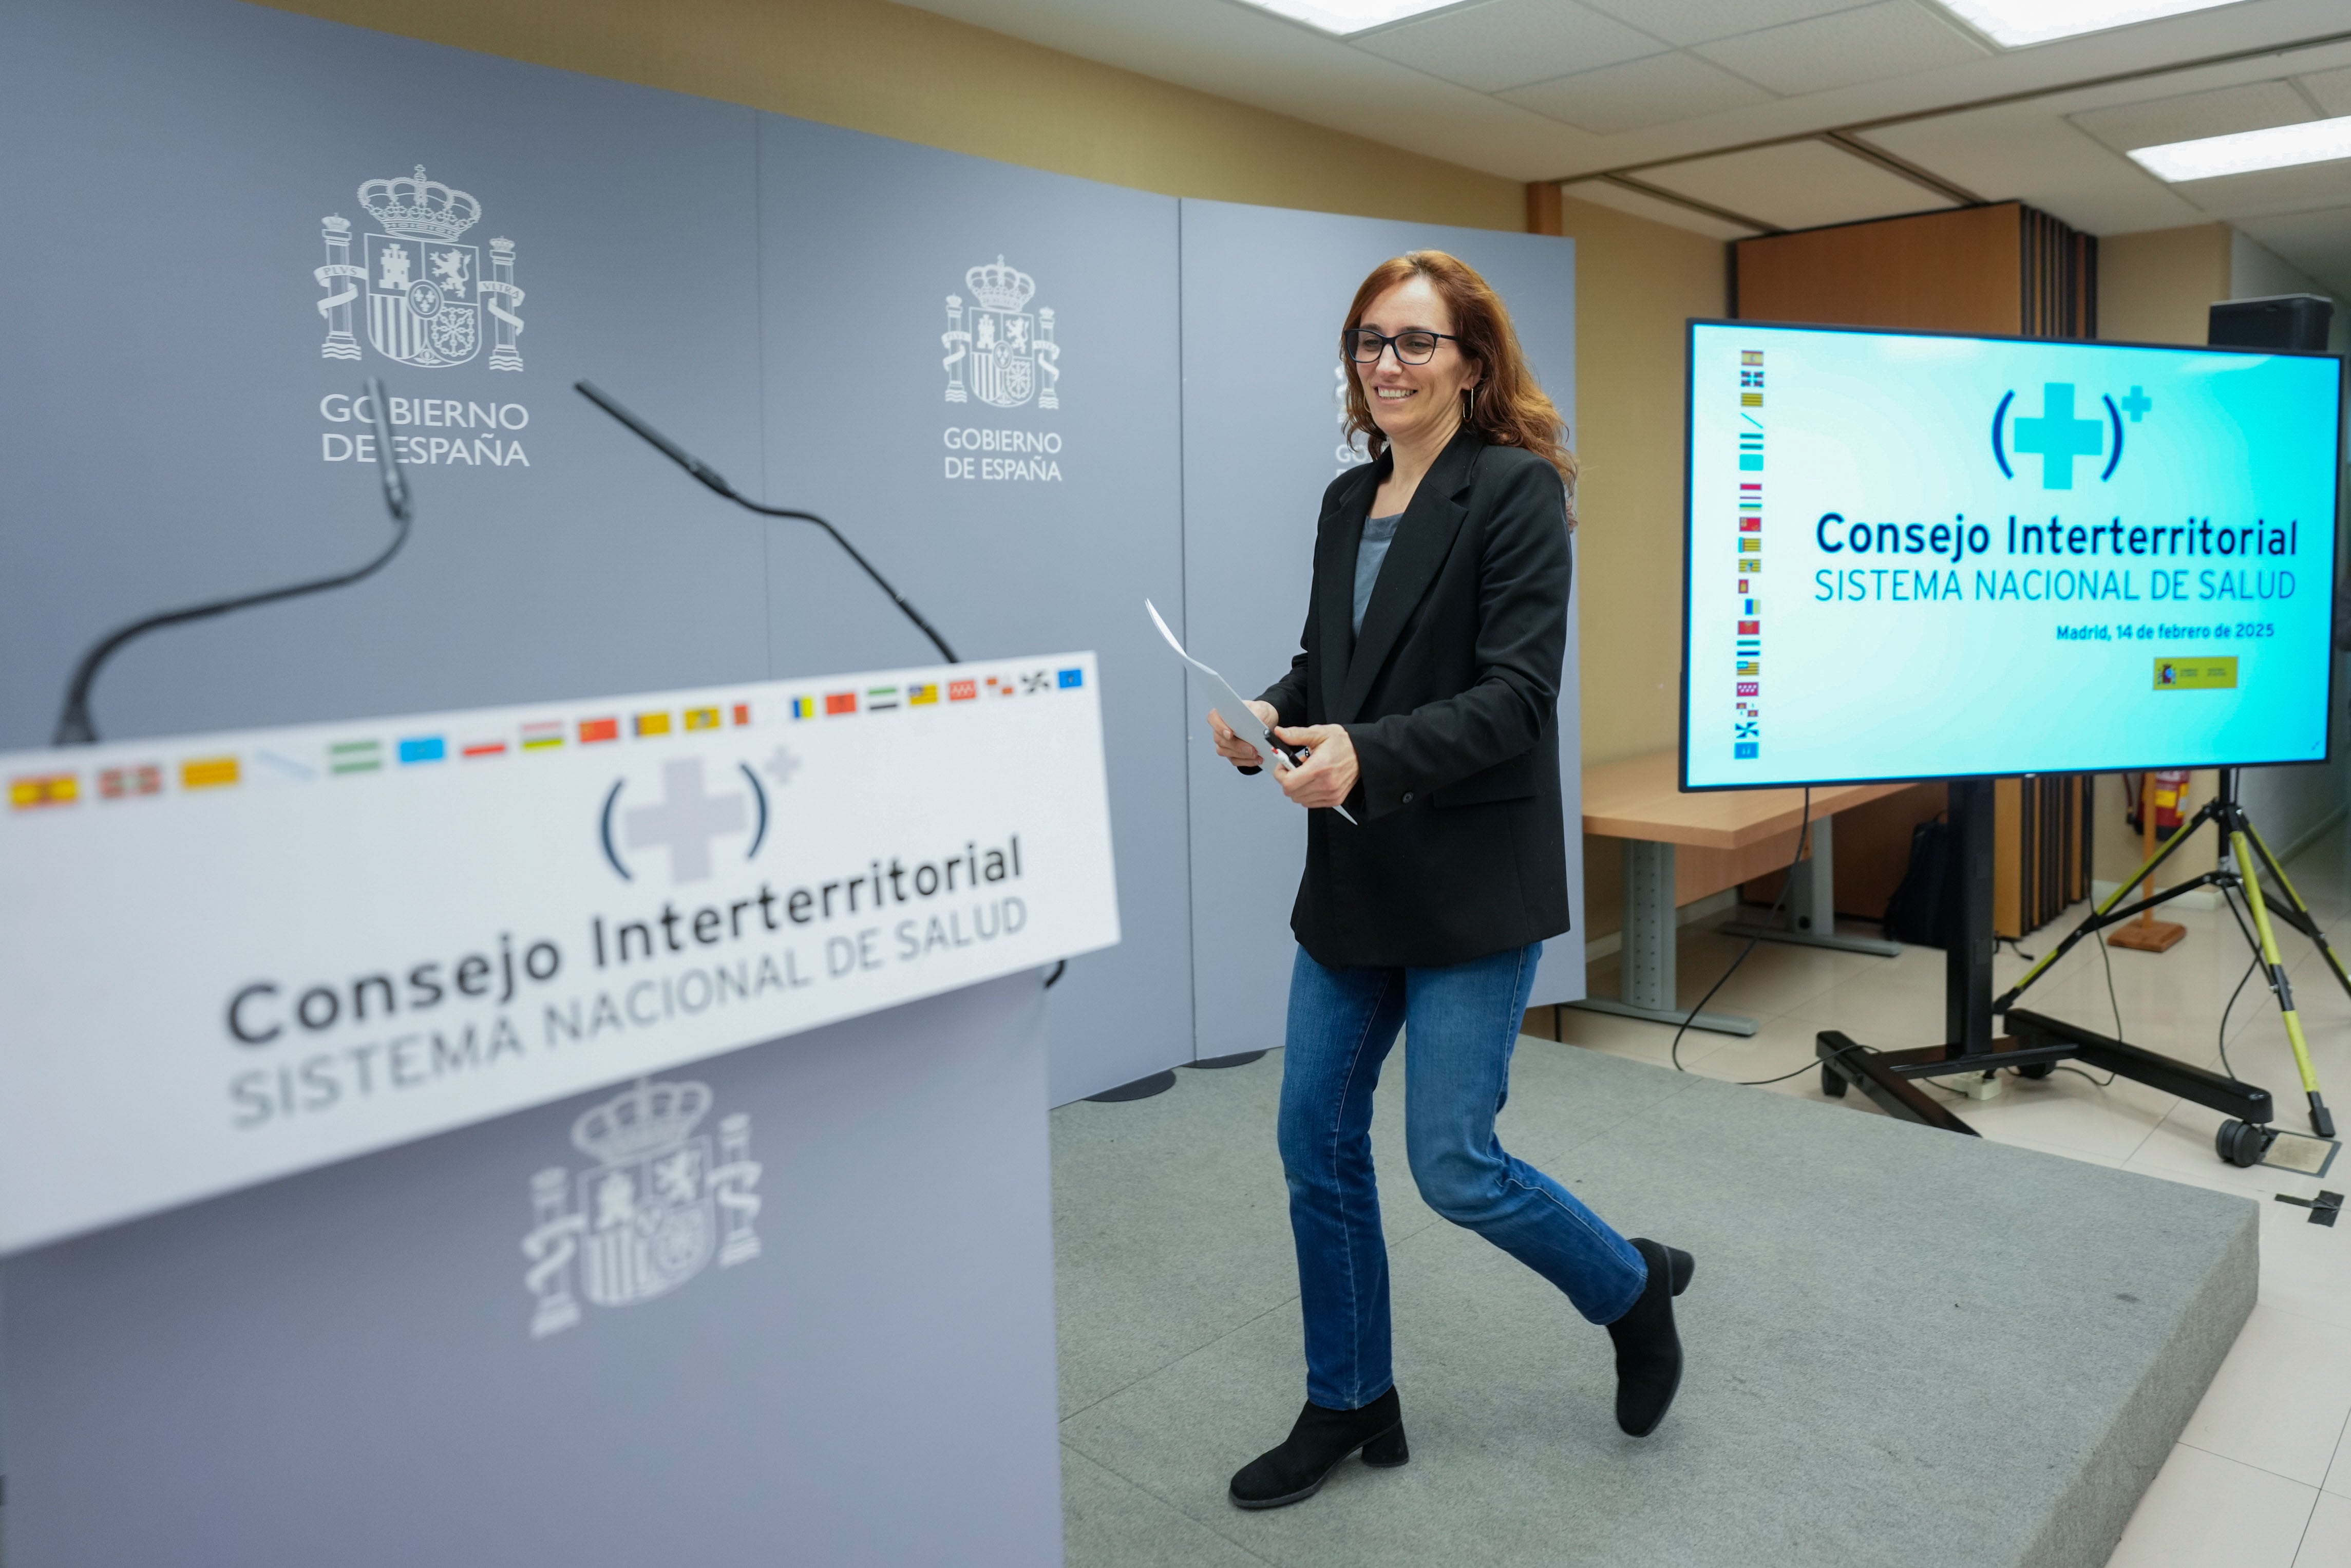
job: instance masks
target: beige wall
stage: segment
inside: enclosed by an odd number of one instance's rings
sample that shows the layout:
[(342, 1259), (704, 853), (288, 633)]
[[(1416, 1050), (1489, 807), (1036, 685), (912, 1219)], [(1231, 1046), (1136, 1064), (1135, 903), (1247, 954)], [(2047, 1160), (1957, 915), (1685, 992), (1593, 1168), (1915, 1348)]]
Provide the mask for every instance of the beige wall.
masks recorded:
[[(2209, 306), (2231, 295), (2232, 230), (2219, 223), (2174, 229), (2103, 236), (2098, 243), (2098, 337), (2113, 340), (2201, 345), (2207, 340)], [(2136, 870), (2142, 857), (2142, 840), (2127, 831), (2123, 775), (2105, 774), (2095, 781), (2094, 878), (2117, 883)], [(2166, 885), (2214, 868), (2218, 838), (2207, 830), (2167, 862), (2158, 884)], [(2189, 808), (2211, 798), (2217, 777), (2201, 769), (2191, 776)]]
[(1722, 242), (1563, 196), (1561, 230), (1577, 242), (1578, 296), (1577, 377), (1580, 528), (1578, 562), (1582, 580), (1583, 741), (1586, 762), (1604, 762), (1675, 747), (1677, 738), (1684, 462), (1684, 321), (1691, 316), (1720, 317), (1726, 307), (1727, 260)]
[(266, 0), (278, 8), (528, 61), (750, 106), (914, 142), (1165, 193), (1510, 230), (1524, 227), (1523, 188), (1519, 183), (1041, 47), (883, 0)]
[[(1563, 196), (1558, 229), (1578, 242), (1577, 447), (1584, 467), (1579, 483), (1583, 747), (1587, 764), (1674, 748), (1677, 742), (1681, 624), (1684, 380), (1684, 321), (1691, 316), (1720, 317), (1726, 309), (1727, 258), (1723, 243)], [(1621, 844), (1614, 839), (1585, 838), (1586, 938), (1604, 936), (1621, 927)]]
[(2199, 345), (2206, 341), (2208, 308), (2211, 302), (2231, 297), (2231, 229), (2217, 223), (2181, 228), (2103, 236), (2098, 243), (2099, 336), (2105, 340)]

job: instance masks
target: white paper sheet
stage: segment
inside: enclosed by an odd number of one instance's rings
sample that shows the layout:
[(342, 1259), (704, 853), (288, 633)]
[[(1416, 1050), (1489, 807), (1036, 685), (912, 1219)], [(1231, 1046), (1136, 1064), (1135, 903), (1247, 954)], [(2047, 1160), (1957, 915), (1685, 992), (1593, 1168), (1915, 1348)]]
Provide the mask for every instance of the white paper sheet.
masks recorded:
[[(1279, 768), (1288, 767), (1285, 748), (1276, 741), (1250, 706), (1217, 672), (1191, 655), (1183, 646), (1147, 597), (1145, 603), (1150, 618), (1169, 647), (1199, 675), (1211, 699), (1211, 704), (1238, 737), (1255, 746)], [(1331, 808), (1351, 824), (1356, 821), (1343, 806)]]

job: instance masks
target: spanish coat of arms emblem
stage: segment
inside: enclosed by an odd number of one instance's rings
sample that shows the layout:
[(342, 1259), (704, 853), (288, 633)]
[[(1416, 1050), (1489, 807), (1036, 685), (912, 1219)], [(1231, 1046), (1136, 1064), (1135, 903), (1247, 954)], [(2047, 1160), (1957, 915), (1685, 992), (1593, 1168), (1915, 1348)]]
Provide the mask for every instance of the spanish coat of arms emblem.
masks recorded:
[(361, 359), (354, 333), (354, 308), (363, 297), (369, 341), (385, 357), (406, 365), (434, 369), (468, 362), (489, 342), (488, 368), (520, 371), (521, 291), (514, 283), (515, 245), (505, 237), (490, 239), (486, 273), (481, 247), (461, 238), (481, 218), (481, 204), (471, 194), (429, 178), (421, 163), (411, 176), (370, 180), (358, 187), (358, 201), (375, 219), (381, 232), (360, 235), (355, 259), (350, 221), (336, 214), (322, 220), (326, 261), (313, 275), (329, 295), (316, 303), (329, 329), (320, 350), (322, 359)]
[(940, 341), (948, 351), (942, 362), (949, 380), (944, 395), (947, 402), (964, 402), (972, 398), (999, 408), (1019, 407), (1035, 398), (1039, 409), (1058, 409), (1059, 347), (1054, 340), (1055, 314), (1051, 308), (1026, 309), (1036, 290), (1035, 280), (999, 258), (994, 263), (975, 267), (965, 274), (972, 300), (950, 293), (945, 299), (949, 326)]
[(665, 1294), (695, 1277), (715, 1258), (722, 1269), (758, 1257), (761, 1245), (752, 1227), (762, 1203), (755, 1192), (761, 1167), (749, 1157), (749, 1117), (737, 1113), (718, 1121), (716, 1140), (695, 1131), (713, 1103), (709, 1088), (697, 1082), (642, 1080), (629, 1089), (583, 1113), (573, 1124), (570, 1141), (597, 1163), (577, 1173), (559, 1166), (540, 1170), (529, 1183), (534, 1224), (520, 1244), (529, 1262), (524, 1280), (535, 1301), (530, 1333), (544, 1338), (580, 1321), (580, 1298), (601, 1307), (625, 1307)]

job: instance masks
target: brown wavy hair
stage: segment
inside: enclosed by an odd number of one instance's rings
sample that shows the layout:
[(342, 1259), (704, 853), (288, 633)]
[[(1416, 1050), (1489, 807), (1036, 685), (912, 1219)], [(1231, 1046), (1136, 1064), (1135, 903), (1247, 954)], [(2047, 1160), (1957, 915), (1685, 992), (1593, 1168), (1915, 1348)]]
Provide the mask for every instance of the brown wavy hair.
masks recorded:
[[(1342, 331), (1355, 329), (1374, 298), (1415, 276), (1426, 278), (1449, 308), (1458, 351), (1481, 366), (1482, 376), (1473, 396), (1465, 394), (1464, 421), (1490, 444), (1523, 447), (1551, 462), (1567, 486), (1569, 522), (1573, 527), (1577, 459), (1566, 444), (1564, 421), (1529, 370), (1507, 308), (1498, 294), (1475, 269), (1448, 253), (1422, 249), (1392, 258), (1374, 268), (1358, 287)], [(1374, 420), (1356, 366), (1342, 352), (1347, 370), (1347, 430), (1364, 438), (1374, 459), (1384, 452), (1387, 439)]]

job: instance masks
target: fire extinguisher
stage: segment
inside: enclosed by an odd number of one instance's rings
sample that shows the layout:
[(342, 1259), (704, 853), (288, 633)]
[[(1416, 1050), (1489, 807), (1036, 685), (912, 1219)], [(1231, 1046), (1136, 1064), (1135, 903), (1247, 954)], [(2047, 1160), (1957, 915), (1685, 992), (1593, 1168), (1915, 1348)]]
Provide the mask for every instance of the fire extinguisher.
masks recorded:
[[(2156, 770), (2151, 776), (2156, 827), (2158, 837), (2167, 838), (2177, 832), (2184, 821), (2190, 771), (2186, 769)], [(2139, 806), (2143, 791), (2137, 787), (2127, 787), (2126, 820), (2132, 832), (2144, 833)]]

